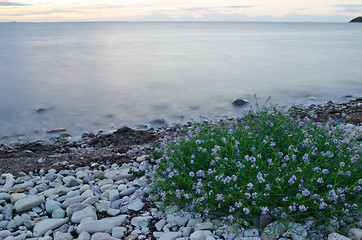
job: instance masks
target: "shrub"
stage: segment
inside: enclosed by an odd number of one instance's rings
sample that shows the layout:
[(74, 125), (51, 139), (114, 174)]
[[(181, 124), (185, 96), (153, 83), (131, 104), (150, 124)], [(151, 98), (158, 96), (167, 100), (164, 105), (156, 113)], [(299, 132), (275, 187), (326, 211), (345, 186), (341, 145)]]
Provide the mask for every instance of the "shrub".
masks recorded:
[(330, 123), (324, 125), (313, 123), (307, 119), (295, 119), (276, 106), (258, 108), (256, 111), (245, 112), (244, 116), (230, 120), (205, 120), (194, 123), (191, 127), (181, 128), (171, 136), (166, 137), (155, 151), (151, 163), (151, 168), (145, 172), (154, 190), (151, 200), (161, 203), (163, 207), (174, 205), (197, 216), (211, 216), (221, 217), (230, 225), (246, 220), (250, 221), (263, 214), (267, 214), (278, 220), (292, 220), (301, 222), (312, 217), (316, 222), (337, 217), (354, 215), (360, 210), (362, 178), (361, 172), (361, 159), (353, 137), (341, 128)]

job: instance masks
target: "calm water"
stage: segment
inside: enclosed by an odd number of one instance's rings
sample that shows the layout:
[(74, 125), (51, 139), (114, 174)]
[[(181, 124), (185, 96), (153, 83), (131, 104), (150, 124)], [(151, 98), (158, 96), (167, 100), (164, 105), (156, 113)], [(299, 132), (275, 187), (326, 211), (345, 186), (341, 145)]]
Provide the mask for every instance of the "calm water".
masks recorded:
[[(240, 109), (232, 107), (231, 100), (239, 97), (251, 100), (254, 92), (262, 99), (272, 96), (273, 101), (282, 105), (320, 103), (328, 100), (343, 101), (345, 95), (362, 96), (362, 24), (333, 23), (119, 23), (0, 23), (0, 142), (17, 141), (18, 137), (2, 139), (3, 136), (26, 134), (19, 140), (26, 141), (50, 137), (46, 130), (57, 128), (66, 128), (68, 133), (78, 137), (83, 132), (104, 130), (125, 125), (135, 127), (140, 124), (146, 124), (157, 118), (164, 118), (169, 122), (183, 122), (200, 115), (217, 117), (238, 115)], [(41, 113), (36, 112), (40, 107), (48, 110)]]

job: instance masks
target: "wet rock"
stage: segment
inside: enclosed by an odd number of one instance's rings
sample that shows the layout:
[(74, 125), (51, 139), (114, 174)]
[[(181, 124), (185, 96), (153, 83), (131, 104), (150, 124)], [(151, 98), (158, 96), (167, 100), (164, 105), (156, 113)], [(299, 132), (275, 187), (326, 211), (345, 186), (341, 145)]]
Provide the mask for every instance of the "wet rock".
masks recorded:
[(54, 128), (56, 129), (47, 130), (48, 135), (49, 134), (56, 133), (64, 132), (67, 130), (64, 128)]
[(150, 121), (151, 126), (157, 127), (161, 127), (167, 125), (167, 123), (165, 119), (163, 118), (159, 118), (161, 119), (157, 119)]
[(249, 104), (249, 101), (244, 99), (236, 98), (238, 99), (234, 99), (232, 102), (233, 105), (236, 106), (241, 107), (246, 105)]

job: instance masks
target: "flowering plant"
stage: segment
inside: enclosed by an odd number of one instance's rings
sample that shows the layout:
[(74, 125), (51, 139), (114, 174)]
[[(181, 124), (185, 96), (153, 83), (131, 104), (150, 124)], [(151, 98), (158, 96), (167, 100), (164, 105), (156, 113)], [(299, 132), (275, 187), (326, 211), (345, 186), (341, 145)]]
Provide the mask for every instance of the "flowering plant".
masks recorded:
[(259, 107), (254, 111), (245, 112), (243, 116), (229, 120), (216, 120), (205, 119), (200, 122), (194, 122), (191, 126), (179, 129), (171, 136), (166, 137), (155, 151), (151, 161), (151, 167), (146, 171), (146, 175), (155, 191), (148, 197), (153, 201), (162, 202), (163, 206), (178, 205), (183, 211), (187, 211), (199, 216), (215, 216), (223, 218), (227, 224), (241, 223), (245, 220), (252, 221), (257, 217), (267, 214), (278, 220), (289, 219), (302, 222), (312, 218), (316, 222), (331, 218), (354, 215), (360, 210), (362, 182), (361, 170), (362, 166), (358, 148), (352, 135), (341, 128), (330, 123), (324, 125), (311, 122), (307, 119), (295, 119), (278, 107), (273, 105), (269, 107)]

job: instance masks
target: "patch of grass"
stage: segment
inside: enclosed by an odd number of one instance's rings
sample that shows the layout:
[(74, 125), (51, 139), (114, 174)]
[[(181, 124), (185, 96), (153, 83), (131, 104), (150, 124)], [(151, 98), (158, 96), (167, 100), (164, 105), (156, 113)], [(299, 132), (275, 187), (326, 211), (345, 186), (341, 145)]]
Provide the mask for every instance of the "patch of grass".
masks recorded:
[(254, 111), (249, 111), (239, 118), (217, 121), (205, 119), (200, 122), (196, 122), (190, 127), (179, 129), (174, 135), (165, 138), (151, 160), (151, 168), (145, 172), (154, 190), (149, 199), (160, 203), (164, 206), (177, 205), (183, 211), (191, 212), (197, 216), (214, 216), (222, 218), (229, 225), (253, 220), (263, 214), (267, 214), (278, 220), (291, 220), (304, 223), (306, 219), (324, 223), (329, 219), (355, 215), (360, 210), (362, 177), (361, 172), (362, 165), (359, 151), (354, 144), (354, 139), (340, 127), (329, 124), (324, 125), (313, 123), (307, 119), (295, 119), (276, 106), (259, 107)]

